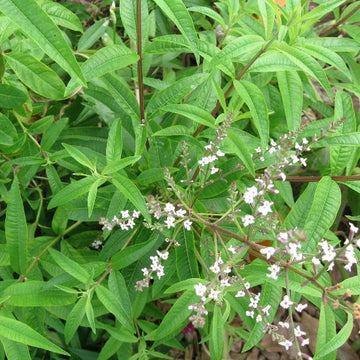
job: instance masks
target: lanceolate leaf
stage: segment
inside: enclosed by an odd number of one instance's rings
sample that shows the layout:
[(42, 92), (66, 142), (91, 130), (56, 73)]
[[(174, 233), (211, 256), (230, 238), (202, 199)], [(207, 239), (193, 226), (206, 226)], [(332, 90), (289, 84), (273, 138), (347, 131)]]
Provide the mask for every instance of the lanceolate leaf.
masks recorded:
[(213, 317), (211, 322), (210, 339), (210, 350), (211, 358), (215, 360), (219, 360), (223, 359), (224, 336), (224, 330), (223, 328), (224, 324), (222, 320), (221, 308), (217, 304), (214, 306), (214, 310)]
[(188, 231), (184, 228), (179, 232), (178, 240), (181, 246), (177, 247), (175, 251), (176, 255), (176, 263), (177, 273), (180, 280), (185, 280), (191, 278), (198, 278), (199, 274), (197, 262), (195, 255), (195, 247), (194, 236), (192, 231)]
[(6, 338), (1, 337), (0, 340), (3, 346), (5, 351), (5, 355), (7, 356), (7, 360), (16, 360), (20, 359), (25, 360), (31, 360), (31, 359), (28, 346), (24, 344), (6, 339)]
[(107, 142), (106, 151), (106, 158), (107, 164), (111, 164), (111, 163), (120, 159), (121, 159), (122, 150), (123, 146), (122, 133), (122, 127), (121, 120), (119, 119), (114, 119), (110, 127), (109, 134)]
[(155, 331), (151, 333), (146, 337), (150, 340), (159, 340), (172, 337), (172, 338), (183, 329), (188, 322), (188, 319), (192, 312), (193, 311), (188, 309), (189, 305), (196, 303), (199, 299), (192, 288), (181, 295), (177, 300), (170, 310), (165, 316), (160, 325)]
[(0, 84), (0, 108), (11, 109), (18, 107), (25, 103), (27, 99), (27, 95), (22, 91), (18, 89), (18, 88), (11, 85), (4, 84)]
[(317, 349), (314, 359), (315, 360), (324, 359), (322, 358), (327, 358), (326, 356), (343, 345), (346, 342), (350, 335), (353, 328), (353, 317), (349, 312), (347, 315), (348, 317), (347, 322), (335, 336), (327, 341), (320, 349)]
[(180, 102), (184, 97), (198, 86), (208, 78), (208, 74), (197, 74), (178, 80), (168, 87), (154, 94), (148, 104), (146, 110), (148, 114), (152, 114), (157, 112), (160, 108), (166, 105)]
[(119, 320), (121, 324), (131, 331), (134, 330), (132, 318), (131, 318), (126, 310), (121, 303), (118, 298), (116, 298), (114, 294), (102, 285), (98, 285), (96, 288), (96, 294), (99, 299), (108, 311), (115, 315), (118, 321)]
[(6, 317), (0, 315), (0, 336), (18, 342), (28, 345), (44, 349), (53, 352), (68, 356), (71, 356), (67, 352), (63, 350), (59, 347), (51, 342), (27, 325), (17, 320)]
[(303, 98), (303, 88), (301, 79), (296, 71), (282, 71), (277, 73), (277, 77), (285, 113), (289, 131), (295, 130), (300, 126), (301, 122), (301, 118)]
[(249, 108), (252, 116), (254, 125), (258, 132), (261, 140), (261, 145), (264, 150), (267, 145), (269, 138), (269, 122), (267, 106), (263, 95), (259, 88), (251, 82), (244, 80), (240, 81), (235, 81), (234, 84), (236, 90), (240, 96), (244, 101)]
[(65, 85), (57, 74), (50, 68), (32, 56), (27, 54), (10, 52), (12, 53), (6, 54), (6, 60), (9, 65), (23, 83), (36, 93), (44, 97), (59, 100), (64, 97)]
[(54, 260), (63, 270), (82, 283), (87, 284), (91, 278), (89, 273), (79, 264), (75, 261), (67, 257), (60, 252), (54, 249), (50, 248), (49, 251), (50, 254)]
[(161, 109), (167, 112), (170, 112), (184, 116), (192, 120), (197, 123), (204, 125), (211, 128), (216, 129), (215, 120), (211, 114), (204, 110), (196, 106), (188, 104), (176, 104), (172, 105), (167, 105)]
[[(336, 335), (336, 325), (334, 312), (329, 304), (325, 304), (321, 303), (319, 322), (316, 345), (316, 353), (331, 339)], [(333, 360), (336, 358), (336, 352), (327, 355), (326, 359)]]
[(341, 201), (341, 193), (339, 187), (336, 182), (335, 182), (328, 177), (323, 177), (321, 181), (318, 184), (314, 196), (313, 202), (305, 223), (304, 229), (306, 233), (306, 241), (303, 246), (304, 251), (309, 252), (313, 252), (315, 249), (318, 242), (322, 240), (323, 236), (333, 223), (336, 217)]
[(244, 164), (245, 166), (252, 175), (255, 176), (255, 173), (254, 164), (251, 157), (251, 154), (248, 149), (241, 137), (241, 136), (237, 135), (235, 132), (230, 129), (227, 133), (233, 148), (233, 151), (239, 158)]
[(132, 181), (125, 177), (120, 175), (116, 175), (112, 180), (113, 183), (124, 196), (129, 199), (129, 200), (142, 214), (147, 221), (151, 224), (151, 218), (146, 207), (145, 202), (143, 196), (139, 190)]
[(65, 341), (68, 344), (76, 332), (82, 320), (85, 315), (85, 309), (87, 298), (86, 296), (82, 296), (74, 306), (68, 316), (66, 320), (64, 331)]
[(27, 0), (25, 6), (23, 0), (0, 0), (0, 11), (9, 18), (30, 38), (50, 57), (55, 61), (66, 71), (73, 77), (78, 79), (81, 83), (85, 85), (85, 79), (71, 49), (60, 30), (46, 12), (39, 6), (35, 0)]
[(153, 0), (161, 9), (174, 23), (183, 35), (188, 41), (189, 45), (192, 49), (196, 58), (198, 64), (199, 62), (198, 37), (191, 17), (182, 0)]
[(14, 270), (19, 274), (24, 274), (27, 265), (26, 250), (28, 238), (28, 232), (22, 197), (21, 197), (18, 180), (15, 176), (11, 187), (6, 211), (5, 228), (5, 236), (11, 264)]
[(338, 145), (352, 146), (356, 146), (356, 147), (360, 145), (360, 132), (351, 132), (353, 133), (349, 133), (342, 135), (338, 135), (326, 137), (311, 145), (314, 148)]
[(297, 66), (299, 67), (306, 73), (318, 81), (322, 86), (326, 92), (330, 99), (332, 99), (332, 94), (328, 79), (327, 78), (325, 73), (319, 63), (310, 56), (298, 49), (294, 47), (288, 45), (284, 43), (278, 46), (279, 50), (291, 61)]
[(80, 196), (88, 192), (91, 186), (97, 179), (93, 177), (87, 177), (72, 183), (68, 185), (57, 193), (51, 200), (48, 206), (48, 209), (63, 205)]

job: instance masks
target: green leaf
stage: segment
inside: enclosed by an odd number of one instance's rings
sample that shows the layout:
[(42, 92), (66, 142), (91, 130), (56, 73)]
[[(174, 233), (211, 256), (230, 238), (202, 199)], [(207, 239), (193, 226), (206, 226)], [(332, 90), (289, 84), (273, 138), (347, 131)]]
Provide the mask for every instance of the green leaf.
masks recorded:
[(141, 157), (142, 156), (129, 156), (131, 157), (122, 158), (124, 159), (119, 158), (110, 163), (103, 169), (102, 174), (109, 175), (119, 171), (120, 170), (124, 168), (137, 162)]
[(51, 1), (47, 1), (41, 0), (41, 6), (44, 11), (50, 16), (57, 25), (79, 32), (83, 32), (82, 26), (81, 22), (74, 12), (71, 11), (64, 6), (58, 3)]
[(187, 308), (198, 301), (198, 296), (195, 295), (194, 289), (190, 289), (181, 295), (176, 301), (169, 311), (165, 316), (158, 328), (153, 332), (146, 336), (145, 339), (152, 340), (159, 340), (168, 338), (176, 336), (185, 326), (189, 321), (188, 319), (192, 312), (193, 311)]
[(95, 290), (97, 296), (101, 302), (110, 313), (112, 313), (121, 324), (132, 332), (134, 331), (133, 321), (129, 314), (123, 306), (123, 305), (115, 295), (110, 291), (102, 285), (98, 285)]
[(223, 358), (224, 336), (224, 330), (223, 328), (224, 324), (222, 320), (221, 308), (215, 303), (214, 311), (211, 323), (210, 334), (210, 339), (209, 344), (211, 359), (220, 360), (224, 359)]
[(301, 124), (301, 119), (303, 100), (303, 87), (301, 79), (296, 71), (282, 71), (276, 73), (280, 92), (284, 108), (287, 123), (289, 131), (297, 129)]
[(144, 242), (127, 247), (119, 252), (118, 252), (112, 257), (111, 262), (113, 265), (114, 270), (118, 270), (126, 267), (135, 262), (141, 258), (151, 250), (157, 242), (159, 238), (158, 236), (154, 236), (150, 241)]
[(99, 186), (100, 186), (106, 182), (106, 180), (102, 179), (97, 179), (91, 186), (89, 190), (87, 201), (88, 209), (88, 217), (90, 218), (93, 212), (94, 207), (97, 195), (97, 191)]
[(106, 74), (126, 67), (137, 62), (139, 58), (139, 56), (123, 45), (110, 45), (100, 49), (93, 55), (83, 63), (82, 68), (85, 77), (88, 81), (94, 78), (98, 78)]
[(120, 328), (115, 328), (108, 325), (102, 323), (98, 323), (98, 327), (99, 327), (105, 330), (115, 339), (121, 342), (132, 343), (136, 343), (138, 342), (138, 338), (128, 331), (122, 327)]
[(76, 160), (76, 161), (92, 170), (96, 169), (95, 168), (95, 166), (90, 160), (84, 152), (77, 147), (69, 144), (63, 143), (62, 145), (66, 150), (70, 156)]
[(305, 51), (310, 55), (328, 64), (329, 64), (338, 69), (346, 76), (351, 80), (351, 75), (343, 59), (334, 51), (330, 49), (320, 46), (307, 43), (301, 43), (301, 47), (296, 47), (301, 51)]
[(200, 6), (193, 6), (188, 8), (188, 11), (195, 12), (199, 13), (211, 18), (212, 19), (219, 23), (223, 28), (224, 29), (226, 28), (226, 24), (224, 20), (220, 14), (211, 8), (210, 7)]
[(122, 150), (123, 146), (122, 135), (122, 124), (120, 119), (114, 119), (110, 127), (107, 143), (106, 150), (106, 158), (107, 164), (110, 164), (117, 160), (121, 159)]
[(92, 298), (92, 294), (90, 297), (90, 295), (86, 297), (85, 313), (91, 329), (94, 334), (96, 334), (96, 330), (95, 317), (94, 310), (91, 302)]
[(334, 221), (341, 203), (341, 193), (339, 187), (336, 182), (329, 177), (323, 177), (317, 185), (312, 205), (306, 220), (304, 228), (306, 235), (306, 241), (303, 246), (303, 250), (307, 252), (314, 252), (316, 245), (321, 240)]
[(52, 257), (57, 264), (67, 273), (76, 279), (80, 282), (84, 284), (88, 284), (91, 279), (91, 275), (79, 264), (75, 261), (70, 259), (60, 252), (54, 249), (50, 248), (49, 247), (49, 252)]
[(15, 87), (11, 85), (4, 84), (0, 84), (0, 108), (11, 109), (18, 107), (25, 103), (27, 99), (27, 95), (22, 91)]
[(50, 68), (32, 56), (24, 53), (16, 53), (12, 52), (5, 55), (5, 57), (7, 62), (12, 69), (23, 83), (36, 93), (44, 97), (59, 100), (63, 99), (65, 90), (65, 85), (57, 74)]
[(78, 50), (81, 51), (86, 50), (92, 47), (97, 40), (102, 36), (103, 36), (106, 31), (108, 24), (109, 24), (109, 20), (105, 18), (104, 18), (99, 21), (96, 21), (93, 25), (89, 27), (81, 37), (79, 40), (78, 45)]
[(265, 39), (268, 40), (270, 39), (273, 31), (273, 28), (275, 20), (275, 15), (274, 11), (271, 7), (266, 1), (262, 0), (257, 1), (260, 12), (262, 18), (264, 23), (265, 33)]
[(245, 166), (252, 175), (255, 176), (255, 172), (253, 160), (252, 161), (250, 150), (249, 152), (248, 148), (240, 136), (237, 134), (231, 129), (230, 128), (227, 132), (230, 142), (232, 146), (232, 150), (239, 158), (244, 164)]
[(64, 292), (64, 291), (54, 288), (48, 289), (44, 289), (45, 282), (40, 281), (28, 280), (23, 283), (16, 283), (6, 288), (2, 294), (5, 296), (9, 296), (8, 300), (6, 301), (8, 305), (23, 307), (34, 307), (57, 306), (67, 305), (74, 303), (76, 299), (76, 295)]
[(109, 93), (120, 107), (124, 111), (133, 119), (139, 122), (140, 124), (139, 105), (134, 94), (130, 89), (128, 85), (120, 78), (113, 75), (107, 74), (102, 77), (100, 81), (104, 86), (104, 87)]
[(20, 342), (11, 341), (2, 337), (0, 340), (4, 348), (7, 359), (8, 360), (19, 360), (17, 359), (26, 360), (31, 360), (29, 349), (26, 345), (19, 343)]
[(191, 17), (182, 0), (153, 0), (161, 9), (165, 14), (177, 27), (182, 34), (187, 40), (195, 56), (197, 64), (199, 61), (198, 37)]
[(163, 136), (163, 137), (176, 136), (186, 136), (191, 135), (192, 131), (188, 127), (181, 125), (174, 125), (160, 130), (151, 135), (154, 137)]
[[(335, 101), (334, 122), (344, 117), (345, 121), (341, 125), (337, 127), (336, 132), (338, 134), (347, 134), (356, 131), (356, 118), (353, 105), (352, 99), (350, 95), (346, 93), (338, 90), (335, 97)], [(349, 164), (354, 152), (357, 150), (352, 147), (340, 146), (332, 146), (330, 149), (330, 166), (332, 175), (340, 175), (344, 168)]]
[(97, 179), (93, 177), (88, 177), (81, 179), (70, 184), (65, 187), (58, 192), (51, 200), (48, 205), (48, 209), (51, 209), (55, 207), (63, 205), (80, 196), (88, 192), (91, 186)]
[(188, 118), (192, 120), (197, 123), (204, 125), (211, 128), (216, 129), (215, 120), (211, 114), (204, 110), (196, 106), (188, 104), (172, 104), (174, 105), (169, 105), (162, 108), (163, 111), (174, 113)]
[(28, 238), (28, 232), (23, 202), (20, 192), (18, 180), (15, 176), (9, 194), (6, 212), (5, 227), (5, 236), (11, 264), (14, 271), (20, 274), (24, 274), (27, 266), (26, 250)]
[(22, 0), (0, 0), (0, 11), (9, 18), (52, 59), (56, 62), (73, 77), (78, 79), (81, 84), (85, 85), (85, 79), (70, 47), (63, 34), (44, 10), (37, 4), (35, 0), (28, 0), (25, 7)]
[(325, 73), (319, 63), (310, 56), (297, 48), (291, 46), (284, 43), (278, 45), (279, 51), (284, 54), (287, 58), (297, 66), (302, 69), (305, 73), (309, 75), (319, 82), (322, 86), (331, 100), (333, 99), (331, 88), (329, 82)]
[(178, 103), (188, 94), (195, 89), (208, 78), (208, 74), (194, 74), (194, 75), (183, 78), (175, 82), (171, 85), (164, 89), (160, 91), (155, 93), (151, 98), (146, 108), (147, 113), (149, 114), (151, 118), (155, 116), (159, 109), (166, 105), (173, 103)]
[(340, 145), (345, 146), (359, 146), (360, 144), (360, 132), (352, 132), (354, 133), (349, 133), (342, 135), (338, 135), (326, 137), (321, 139), (315, 143), (310, 146), (313, 148), (317, 148), (321, 147), (334, 146)]
[(148, 223), (151, 223), (151, 218), (148, 212), (143, 196), (139, 190), (132, 181), (125, 177), (120, 175), (116, 175), (112, 180), (112, 182), (121, 193), (140, 211)]
[(313, 23), (317, 21), (329, 12), (338, 7), (343, 3), (346, 1), (344, 0), (329, 0), (325, 2), (316, 7), (312, 10), (310, 12), (306, 12), (302, 17), (302, 21), (311, 20), (312, 20), (312, 24)]
[(264, 150), (267, 145), (269, 140), (269, 123), (268, 112), (266, 102), (263, 95), (261, 91), (257, 86), (250, 82), (245, 80), (239, 81), (235, 80), (234, 83), (235, 88), (239, 95), (244, 101), (249, 108), (251, 113), (254, 125), (258, 132), (260, 137), (261, 142), (261, 146)]
[(194, 235), (192, 231), (188, 231), (184, 228), (182, 228), (179, 233), (178, 238), (178, 242), (182, 245), (175, 248), (177, 273), (180, 280), (185, 280), (191, 278), (199, 278), (199, 273), (197, 261), (195, 255), (195, 246)]
[[(261, 294), (261, 298), (259, 304), (260, 306), (264, 307), (268, 305), (271, 305), (269, 312), (269, 316), (265, 318), (270, 324), (275, 317), (278, 308), (282, 297), (282, 287), (266, 282), (262, 287)], [(249, 350), (257, 344), (258, 344), (265, 334), (263, 330), (264, 328), (264, 322), (256, 322), (252, 330), (249, 338), (243, 348), (241, 352), (245, 352)]]
[(67, 317), (64, 330), (65, 341), (67, 345), (68, 344), (75, 334), (83, 319), (85, 314), (85, 308), (87, 300), (87, 296), (82, 296), (74, 306)]
[(346, 314), (348, 315), (347, 322), (335, 336), (327, 341), (319, 350), (318, 348), (314, 357), (314, 360), (318, 360), (326, 356), (336, 350), (340, 347), (348, 340), (350, 335), (353, 328), (353, 317), (350, 313)]
[(51, 342), (27, 325), (17, 320), (11, 319), (0, 315), (0, 336), (10, 340), (18, 342), (31, 346), (47, 350), (51, 352), (58, 353), (63, 355), (70, 356), (67, 352), (63, 350), (59, 347)]
[[(334, 313), (330, 305), (325, 303), (325, 305), (321, 302), (319, 322), (316, 345), (316, 349), (315, 353), (318, 353), (321, 348), (331, 339), (336, 335), (336, 323)], [(336, 352), (327, 355), (326, 359), (335, 360), (336, 356)]]
[(41, 142), (41, 146), (44, 151), (49, 151), (54, 144), (57, 140), (61, 133), (64, 129), (66, 126), (68, 121), (65, 117), (55, 122), (47, 129), (42, 138)]

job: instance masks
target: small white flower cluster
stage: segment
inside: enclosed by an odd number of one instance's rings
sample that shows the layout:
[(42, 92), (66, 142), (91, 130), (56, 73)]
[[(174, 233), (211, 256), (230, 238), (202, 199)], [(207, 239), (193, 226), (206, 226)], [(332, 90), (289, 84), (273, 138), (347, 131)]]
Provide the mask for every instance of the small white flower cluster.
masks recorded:
[(143, 279), (136, 282), (135, 289), (138, 291), (142, 291), (144, 287), (149, 287), (150, 281), (154, 277), (151, 275), (155, 272), (157, 276), (158, 280), (159, 279), (165, 275), (164, 271), (164, 267), (161, 262), (161, 260), (167, 260), (169, 255), (169, 252), (165, 250), (165, 251), (160, 252), (162, 251), (157, 250), (157, 256), (150, 256), (150, 259), (152, 262), (149, 268), (143, 268), (141, 269), (143, 273), (144, 277)]
[[(205, 146), (205, 150), (209, 152), (210, 152), (209, 155), (202, 157), (197, 163), (203, 167), (207, 166), (215, 162), (219, 157), (223, 157), (225, 155), (220, 149), (218, 145), (211, 141), (208, 145)], [(218, 172), (219, 170), (218, 168), (213, 165), (210, 169), (210, 174), (214, 174)]]
[(191, 230), (192, 221), (188, 218), (186, 218), (187, 211), (181, 208), (176, 209), (173, 203), (167, 202), (163, 208), (162, 208), (160, 203), (151, 198), (147, 205), (149, 209), (149, 213), (154, 215), (155, 219), (159, 220), (160, 219), (165, 216), (164, 225), (166, 225), (167, 229), (174, 228), (178, 222), (182, 222), (185, 229), (189, 231)]
[(205, 307), (205, 303), (208, 301), (221, 302), (223, 294), (226, 288), (232, 286), (234, 278), (229, 276), (229, 274), (231, 271), (230, 267), (226, 266), (223, 261), (220, 256), (209, 269), (216, 275), (212, 282), (205, 285), (201, 283), (194, 286), (195, 291), (196, 295), (201, 297), (201, 301), (199, 303), (190, 305), (188, 308), (197, 312), (188, 319), (193, 323), (194, 327), (203, 327), (205, 323), (203, 316), (207, 314)]
[(100, 218), (99, 224), (103, 225), (102, 230), (107, 230), (111, 231), (116, 225), (120, 226), (121, 230), (126, 230), (133, 229), (135, 226), (135, 219), (138, 219), (140, 216), (140, 212), (135, 210), (134, 209), (131, 215), (130, 214), (129, 210), (123, 210), (125, 211), (121, 211), (121, 218), (114, 216), (112, 220), (109, 223), (109, 220), (105, 218)]
[(97, 250), (101, 249), (101, 248), (103, 244), (104, 243), (100, 240), (94, 240), (92, 244), (91, 243), (91, 247), (92, 247)]

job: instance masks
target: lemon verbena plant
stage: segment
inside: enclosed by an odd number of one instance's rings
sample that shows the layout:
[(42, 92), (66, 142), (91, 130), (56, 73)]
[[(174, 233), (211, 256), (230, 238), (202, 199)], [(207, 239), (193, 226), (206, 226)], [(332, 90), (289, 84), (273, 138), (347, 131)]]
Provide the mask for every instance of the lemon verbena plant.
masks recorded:
[(336, 359), (342, 347), (355, 358), (359, 357), (360, 281), (359, 273), (360, 239), (359, 111), (360, 83), (360, 0), (118, 0), (0, 0), (0, 288), (0, 360), (57, 359), (233, 359), (248, 355), (253, 358)]

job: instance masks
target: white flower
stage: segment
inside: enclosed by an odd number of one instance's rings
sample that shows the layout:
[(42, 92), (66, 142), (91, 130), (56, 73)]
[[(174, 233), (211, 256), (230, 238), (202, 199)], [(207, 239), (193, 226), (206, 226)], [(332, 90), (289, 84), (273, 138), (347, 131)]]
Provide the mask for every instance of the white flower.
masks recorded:
[(299, 162), (299, 158), (295, 155), (292, 155), (290, 156), (292, 160), (293, 165), (294, 164), (296, 163)]
[(176, 211), (176, 216), (180, 217), (184, 217), (186, 214), (186, 210), (182, 209), (180, 209)]
[(269, 316), (269, 311), (271, 307), (271, 305), (269, 304), (262, 309), (263, 313), (267, 316)]
[(235, 256), (236, 252), (236, 250), (231, 244), (230, 247), (229, 246), (228, 251), (234, 254)]
[(175, 208), (173, 204), (172, 206), (172, 204), (168, 202), (169, 203), (166, 203), (164, 210), (165, 212), (171, 214), (169, 213), (174, 214), (175, 212)]
[(253, 203), (255, 197), (258, 195), (258, 191), (256, 187), (255, 186), (251, 186), (253, 187), (248, 188), (245, 192), (243, 196), (244, 200), (247, 204), (249, 204)]
[(286, 174), (282, 172), (278, 175), (281, 177), (282, 181), (286, 181)]
[(210, 267), (210, 269), (213, 273), (218, 274), (220, 272), (220, 268), (218, 262), (216, 261), (213, 266)]
[(307, 159), (305, 158), (301, 158), (299, 159), (301, 164), (302, 164), (302, 166), (306, 167), (307, 165)]
[(246, 289), (250, 289), (250, 287), (251, 287), (249, 282), (248, 282), (244, 283), (245, 290)]
[(350, 223), (349, 222), (350, 230), (350, 231), (355, 233), (355, 235), (358, 231), (359, 230), (358, 227), (357, 228), (354, 224)]
[(220, 287), (228, 287), (232, 285), (229, 283), (229, 278), (225, 278), (227, 279), (222, 279), (220, 283)]
[(306, 332), (302, 331), (300, 327), (301, 326), (297, 326), (294, 330), (295, 336), (298, 337), (305, 335), (306, 335)]
[(284, 341), (280, 341), (279, 344), (280, 345), (284, 347), (285, 347), (286, 351), (287, 350), (294, 344), (290, 341), (288, 340), (282, 340)]
[(214, 166), (213, 165), (210, 169), (210, 174), (212, 175), (218, 172), (220, 170)]
[(288, 322), (284, 322), (280, 321), (279, 322), (278, 324), (283, 328), (287, 328), (288, 330), (290, 326)]
[(266, 255), (266, 259), (268, 260), (275, 254), (276, 250), (275, 248), (271, 247), (267, 247), (260, 249), (260, 253)]
[(309, 142), (305, 137), (303, 138), (302, 139), (302, 144), (305, 145), (309, 143)]
[(267, 269), (270, 271), (270, 274), (266, 274), (266, 276), (275, 280), (277, 280), (280, 272), (280, 266), (276, 263), (272, 265)]
[(127, 227), (128, 225), (132, 230), (135, 226), (135, 223), (133, 219), (134, 218), (129, 218), (127, 223)]
[(128, 210), (124, 210), (126, 211), (121, 211), (122, 220), (123, 219), (125, 219), (130, 217), (129, 212)]
[(250, 301), (249, 307), (254, 308), (254, 309), (257, 308), (259, 300), (259, 299), (252, 297), (251, 296)]
[(149, 269), (145, 268), (143, 268), (140, 270), (144, 273), (143, 274), (145, 277), (149, 275)]
[(256, 318), (256, 322), (261, 322), (262, 321), (262, 317), (259, 313)]
[(262, 151), (260, 147), (258, 147), (255, 149), (256, 153), (261, 153)]
[(285, 309), (288, 309), (292, 304), (293, 306), (293, 302), (290, 299), (288, 295), (285, 295), (282, 301), (280, 302), (280, 306)]
[(295, 309), (297, 312), (301, 312), (308, 307), (308, 304), (298, 304), (295, 308)]
[(175, 227), (175, 218), (172, 216), (168, 216), (166, 220), (164, 222), (167, 226), (168, 229), (172, 228), (170, 227)]
[(188, 220), (185, 220), (183, 224), (185, 229), (189, 231), (191, 230), (192, 221), (190, 219), (186, 219)]
[(219, 295), (222, 292), (218, 290), (211, 289), (210, 293), (209, 294), (209, 298), (214, 300), (215, 301), (217, 300)]
[(207, 288), (206, 286), (200, 283), (194, 286), (196, 295), (201, 297), (204, 296), (205, 292), (206, 292)]
[(244, 297), (245, 296), (245, 292), (242, 290), (241, 290), (237, 292), (235, 296), (236, 297)]
[(246, 216), (242, 217), (242, 221), (245, 228), (246, 227), (251, 224), (253, 224), (255, 219), (254, 218), (252, 215), (244, 215)]
[(314, 257), (312, 259), (312, 263), (316, 266), (320, 265), (320, 260), (318, 258)]
[(301, 344), (301, 346), (309, 345), (309, 339), (304, 339)]
[(216, 155), (220, 157), (225, 156), (225, 154), (220, 150), (219, 149), (216, 153)]
[(140, 211), (138, 211), (134, 210), (132, 216), (134, 218), (139, 218), (140, 214)]
[(169, 252), (167, 251), (161, 252), (157, 250), (157, 253), (160, 258), (164, 260), (167, 260), (168, 258)]
[(273, 203), (274, 202), (264, 201), (262, 205), (258, 208), (258, 211), (264, 216), (268, 215), (267, 214), (272, 212), (271, 206)]
[(246, 316), (253, 318), (254, 318), (254, 311), (252, 310), (250, 311), (246, 311), (245, 315), (246, 313)]

